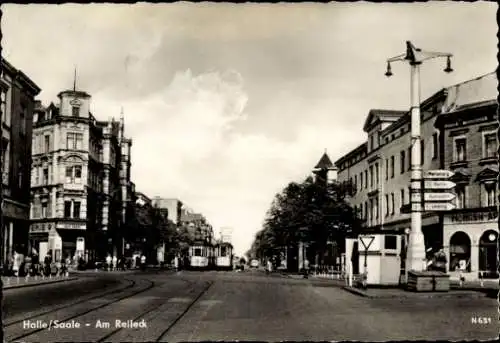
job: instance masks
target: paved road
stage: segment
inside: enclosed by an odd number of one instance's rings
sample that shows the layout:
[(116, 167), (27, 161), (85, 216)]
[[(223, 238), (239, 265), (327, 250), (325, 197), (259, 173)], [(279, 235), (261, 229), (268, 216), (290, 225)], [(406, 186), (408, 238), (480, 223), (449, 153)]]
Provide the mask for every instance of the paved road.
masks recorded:
[[(80, 341), (104, 341), (109, 342), (132, 341), (159, 341), (163, 342), (221, 340), (259, 340), (263, 341), (300, 340), (381, 340), (424, 339), (429, 340), (490, 339), (498, 336), (497, 301), (489, 298), (471, 299), (372, 299), (360, 297), (347, 292), (338, 287), (318, 287), (310, 280), (292, 279), (279, 276), (267, 276), (257, 271), (239, 272), (204, 272), (109, 274), (102, 280), (104, 273), (87, 281), (89, 286), (101, 282), (111, 287), (130, 287), (124, 290), (109, 292), (110, 288), (91, 291), (95, 298), (30, 319), (31, 328), (23, 327), (23, 322), (14, 322), (15, 317), (20, 318), (22, 310), (20, 305), (13, 316), (7, 312), (5, 333), (8, 340), (18, 339), (29, 342)], [(52, 320), (67, 320), (68, 328), (35, 329)], [(65, 286), (54, 286), (45, 291), (41, 287), (39, 297), (56, 300), (54, 290)], [(474, 317), (490, 318), (491, 324), (471, 323)], [(6, 304), (12, 309), (17, 297), (7, 294)], [(138, 327), (121, 328), (116, 326), (118, 319), (121, 325), (132, 325), (126, 320), (134, 320)], [(45, 307), (51, 300), (45, 300)], [(106, 295), (96, 295), (108, 291)]]

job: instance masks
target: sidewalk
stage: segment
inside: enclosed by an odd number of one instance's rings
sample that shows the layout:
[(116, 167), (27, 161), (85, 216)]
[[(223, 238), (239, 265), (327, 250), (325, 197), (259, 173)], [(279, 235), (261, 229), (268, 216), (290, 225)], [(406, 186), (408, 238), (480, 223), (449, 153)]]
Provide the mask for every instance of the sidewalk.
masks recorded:
[(9, 289), (26, 287), (30, 287), (45, 284), (49, 284), (53, 283), (66, 282), (77, 280), (79, 278), (70, 275), (69, 277), (63, 276), (58, 276), (48, 277), (42, 278), (41, 276), (35, 277), (2, 277), (3, 288), (4, 290)]
[(345, 286), (343, 289), (353, 294), (369, 298), (411, 298), (415, 299), (422, 298), (482, 298), (487, 296), (485, 292), (466, 289), (452, 289), (448, 292), (414, 292), (406, 291), (400, 288), (378, 288), (368, 287), (366, 290), (353, 287)]

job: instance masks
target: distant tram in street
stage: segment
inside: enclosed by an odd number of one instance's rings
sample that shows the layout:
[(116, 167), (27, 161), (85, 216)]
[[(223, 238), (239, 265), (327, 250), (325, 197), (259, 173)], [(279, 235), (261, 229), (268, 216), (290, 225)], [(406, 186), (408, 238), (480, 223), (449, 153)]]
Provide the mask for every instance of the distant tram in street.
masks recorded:
[(229, 243), (218, 243), (214, 245), (202, 241), (194, 242), (187, 250), (186, 262), (185, 264), (187, 269), (192, 270), (233, 270), (233, 246)]
[(212, 245), (205, 242), (197, 242), (189, 247), (187, 259), (188, 259), (188, 263), (187, 268), (193, 270), (208, 270), (213, 269), (214, 261), (214, 248)]
[(233, 270), (233, 248), (232, 244), (226, 242), (222, 242), (215, 245), (215, 270)]

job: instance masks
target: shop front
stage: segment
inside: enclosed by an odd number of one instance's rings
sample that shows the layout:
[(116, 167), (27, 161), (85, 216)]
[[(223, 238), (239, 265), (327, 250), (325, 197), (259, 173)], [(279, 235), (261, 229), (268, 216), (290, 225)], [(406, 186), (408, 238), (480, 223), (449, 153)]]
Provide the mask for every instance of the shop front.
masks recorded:
[(499, 276), (497, 267), (498, 245), (498, 239), (499, 235), (497, 219), (494, 218), (497, 214), (487, 211), (474, 210), (476, 211), (464, 211), (450, 214), (445, 216), (444, 223), (444, 240), (445, 244), (444, 249), (447, 259), (447, 268), (452, 278), (458, 279), (462, 276), (465, 280), (492, 279), (498, 279)]
[(29, 224), (29, 206), (13, 201), (5, 197), (2, 206), (2, 225), (0, 229), (1, 239), (1, 264), (5, 263), (14, 252), (16, 249), (18, 253), (27, 254), (29, 250), (28, 242)]

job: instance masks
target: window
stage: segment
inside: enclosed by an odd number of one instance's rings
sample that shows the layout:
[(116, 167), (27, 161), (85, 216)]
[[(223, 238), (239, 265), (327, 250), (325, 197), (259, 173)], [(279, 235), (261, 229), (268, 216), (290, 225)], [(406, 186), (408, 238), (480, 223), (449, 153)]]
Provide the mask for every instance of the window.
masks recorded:
[(48, 206), (47, 202), (42, 202), (41, 207), (42, 211), (41, 212), (41, 217), (43, 218), (47, 218), (47, 204)]
[(45, 135), (44, 138), (44, 152), (47, 153), (50, 151), (50, 137), (49, 135)]
[(368, 217), (368, 203), (369, 202), (365, 201), (365, 219), (369, 218)]
[(396, 250), (397, 248), (397, 236), (395, 235), (386, 235), (384, 238), (384, 249)]
[(412, 186), (408, 187), (408, 204), (412, 203), (411, 202), (411, 187)]
[(490, 184), (486, 184), (484, 185), (485, 191), (485, 196), (486, 194), (485, 201), (485, 206), (487, 207), (491, 207), (495, 206), (497, 201), (495, 200), (497, 199), (496, 192), (496, 184), (494, 183)]
[(222, 246), (220, 252), (221, 256), (224, 257), (227, 255), (227, 250), (225, 246)]
[(76, 135), (75, 133), (76, 143), (75, 149), (79, 150), (83, 150), (83, 134), (81, 133), (77, 133)]
[(379, 217), (378, 202), (378, 198), (375, 198), (374, 203), (375, 218), (378, 219)]
[(73, 133), (67, 133), (67, 142), (66, 147), (68, 150), (72, 149), (76, 149), (75, 140), (75, 134)]
[(385, 164), (386, 164), (385, 169), (385, 179), (388, 180), (389, 172), (389, 159), (386, 159)]
[(401, 127), (400, 132), (400, 136), (403, 136), (405, 132), (403, 127), (402, 129)]
[(374, 179), (373, 166), (371, 166), (369, 167), (370, 181), (370, 187), (373, 187), (374, 181)]
[(465, 186), (457, 186), (456, 189), (456, 207), (460, 209), (466, 208), (466, 190)]
[(80, 113), (80, 107), (76, 106), (72, 106), (72, 116), (77, 117), (79, 117)]
[(483, 156), (484, 158), (495, 157), (496, 157), (497, 149), (498, 145), (497, 142), (497, 138), (495, 133), (488, 133), (483, 136), (484, 137)]
[(26, 108), (23, 106), (22, 105), (20, 112), (20, 133), (24, 135), (25, 133), (26, 135)]
[(76, 183), (80, 183), (81, 182), (82, 172), (82, 167), (80, 166), (76, 166), (74, 167), (75, 181)]
[(9, 162), (10, 158), (9, 153), (9, 142), (6, 138), (2, 137), (1, 143), (2, 157), (2, 162), (3, 166), (2, 171), (3, 175), (2, 176), (2, 183), (7, 186), (9, 185)]
[(405, 152), (404, 150), (400, 152), (400, 173), (402, 174), (404, 173), (406, 168), (405, 159)]
[(393, 156), (391, 156), (391, 178), (394, 178), (395, 160), (395, 157)]
[[(18, 186), (21, 190), (23, 187), (23, 172), (20, 167), (18, 175)], [(20, 166), (20, 164), (18, 165)]]
[(376, 185), (380, 184), (379, 183), (379, 165), (377, 162), (375, 165), (375, 172), (376, 178), (375, 176), (376, 181)]
[(43, 169), (42, 184), (44, 185), (48, 185), (49, 181), (49, 172), (47, 167), (44, 167)]
[(373, 150), (374, 148), (374, 139), (372, 138), (374, 138), (371, 134), (370, 136), (370, 150)]
[(432, 138), (433, 140), (433, 157), (431, 158), (436, 159), (438, 157), (439, 151), (438, 133), (434, 133)]
[(39, 180), (40, 182), (39, 177), (40, 179), (39, 174), (39, 167), (33, 167), (34, 179), (34, 185), (39, 185)]
[(365, 170), (365, 188), (369, 187), (368, 186), (368, 172), (369, 171)]
[(455, 139), (455, 161), (465, 161), (467, 160), (466, 144), (466, 139), (464, 138), (459, 138)]
[(403, 189), (401, 189), (400, 193), (401, 205), (405, 204), (405, 190)]
[(72, 183), (73, 177), (73, 167), (66, 167), (66, 183)]
[(356, 174), (354, 180), (354, 184), (356, 191), (358, 188), (358, 179)]
[(75, 201), (74, 203), (73, 201), (73, 218), (80, 218), (80, 203), (79, 201)]
[(425, 157), (425, 140), (423, 139), (421, 139), (421, 165), (425, 164), (424, 163)]
[(411, 170), (411, 162), (412, 164), (411, 159), (412, 155), (411, 150), (412, 149), (410, 145), (410, 148), (408, 150), (408, 170)]
[(391, 214), (394, 215), (395, 211), (395, 200), (394, 193), (391, 193)]
[(390, 212), (389, 203), (389, 196), (387, 193), (385, 196), (385, 204), (386, 209), (385, 213), (386, 212), (385, 216), (387, 217), (388, 216)]
[(201, 248), (195, 248), (194, 251), (194, 256), (201, 256)]
[(70, 201), (65, 201), (64, 204), (65, 205), (64, 210), (64, 217), (66, 218), (70, 218), (71, 216), (71, 212), (72, 202)]

